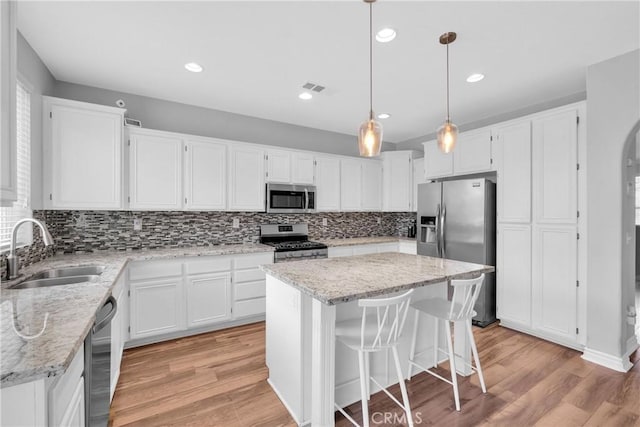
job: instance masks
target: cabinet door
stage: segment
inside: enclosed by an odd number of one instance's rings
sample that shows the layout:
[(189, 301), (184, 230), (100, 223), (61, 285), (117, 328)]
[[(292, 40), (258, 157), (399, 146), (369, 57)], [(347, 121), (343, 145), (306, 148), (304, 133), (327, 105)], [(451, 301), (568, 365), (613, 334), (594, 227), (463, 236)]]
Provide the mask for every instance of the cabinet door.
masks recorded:
[(549, 226), (534, 226), (533, 267), (533, 328), (540, 331), (568, 340), (577, 341), (578, 336), (576, 332), (577, 318), (577, 239), (575, 226)]
[(49, 111), (51, 116), (44, 118), (49, 122), (45, 128), (50, 134), (45, 140), (51, 144), (46, 151), (50, 153), (51, 165), (50, 187), (48, 189), (50, 206), (54, 208), (99, 209), (117, 209), (122, 207), (122, 135), (123, 129), (122, 114), (93, 110), (89, 108), (52, 104)]
[(461, 133), (458, 137), (457, 144), (453, 151), (454, 159), (454, 174), (459, 175), (490, 171), (492, 166), (491, 159), (491, 134), (489, 129), (483, 129), (477, 131)]
[(316, 160), (316, 167), (317, 211), (340, 211), (341, 180), (340, 171), (340, 160), (336, 158), (317, 157)]
[(16, 133), (16, 111), (15, 107), (16, 103), (16, 68), (17, 64), (16, 49), (17, 44), (16, 15), (16, 8), (17, 2), (1, 1), (0, 6), (0, 141), (0, 205), (7, 206), (17, 199), (17, 156)]
[(577, 220), (577, 113), (575, 109), (550, 115), (534, 120), (532, 133), (533, 143), (533, 157), (534, 213), (537, 221), (543, 223), (554, 223), (575, 224)]
[(122, 359), (125, 337), (124, 333), (127, 307), (127, 291), (123, 285), (119, 294), (116, 298), (118, 307), (115, 315), (111, 322), (111, 349), (110, 394), (110, 398), (112, 401), (120, 373), (120, 367)]
[(430, 179), (453, 175), (453, 153), (442, 153), (438, 147), (437, 141), (430, 141), (423, 144), (425, 153), (424, 160), (425, 178)]
[(410, 210), (412, 198), (412, 177), (413, 173), (410, 153), (384, 153), (384, 203), (383, 208), (385, 211), (398, 212), (398, 211), (405, 212)]
[(291, 152), (279, 150), (267, 150), (267, 181), (275, 183), (291, 183)]
[(155, 135), (137, 134), (131, 133), (130, 141), (130, 209), (139, 209), (177, 210), (182, 208), (182, 140), (176, 137)]
[(361, 209), (362, 175), (361, 169), (362, 165), (361, 161), (357, 160), (344, 159), (340, 161), (341, 174), (340, 186), (341, 184), (341, 211), (357, 211)]
[(382, 165), (379, 161), (373, 160), (362, 162), (362, 210), (373, 211), (379, 211), (382, 206)]
[(292, 157), (292, 183), (297, 184), (314, 184), (314, 166), (315, 164), (313, 155), (309, 153), (294, 153)]
[(418, 185), (427, 182), (425, 178), (424, 158), (420, 158), (418, 159), (413, 159), (413, 172), (412, 195), (412, 203), (411, 210), (415, 212), (417, 209), (417, 205)]
[(226, 144), (219, 144), (211, 142), (191, 141), (186, 141), (185, 146), (185, 208), (193, 210), (224, 210), (226, 206), (227, 173), (226, 168)]
[(84, 377), (80, 377), (78, 381), (71, 400), (68, 405), (59, 425), (69, 427), (85, 427), (85, 415), (84, 392)]
[(532, 300), (531, 277), (531, 225), (499, 224), (497, 238), (497, 267), (496, 271), (497, 301), (497, 317), (502, 320), (512, 321), (527, 327), (531, 327), (531, 308)]
[(183, 308), (184, 303), (182, 283), (182, 277), (171, 280), (163, 280), (140, 283), (130, 284), (131, 297), (130, 302), (131, 338), (134, 339), (168, 333), (184, 329)]
[(265, 189), (264, 152), (262, 149), (251, 147), (236, 147), (230, 146), (230, 182), (229, 209), (237, 211), (264, 211), (265, 207)]
[(531, 124), (529, 120), (496, 129), (496, 134), (493, 146), (494, 150), (494, 158), (497, 170), (497, 221), (502, 222), (522, 222), (526, 223), (531, 221)]
[(231, 314), (231, 277), (230, 273), (218, 273), (214, 274), (197, 276), (189, 276), (186, 283), (187, 301), (187, 324), (189, 328), (205, 325), (222, 321), (230, 318)]

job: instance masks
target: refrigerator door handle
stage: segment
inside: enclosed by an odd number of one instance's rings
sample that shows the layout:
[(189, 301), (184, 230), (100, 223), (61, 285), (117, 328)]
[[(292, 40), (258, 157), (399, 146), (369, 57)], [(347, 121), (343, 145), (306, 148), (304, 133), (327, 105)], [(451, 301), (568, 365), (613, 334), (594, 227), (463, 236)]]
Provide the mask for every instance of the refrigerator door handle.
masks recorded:
[(440, 234), (441, 230), (440, 220), (441, 210), (441, 205), (439, 204), (438, 203), (436, 212), (435, 229), (435, 230), (436, 252), (438, 257), (441, 257)]
[(443, 203), (442, 210), (442, 211), (440, 223), (440, 238), (441, 256), (442, 258), (446, 258), (445, 237), (445, 229), (446, 211), (446, 207)]

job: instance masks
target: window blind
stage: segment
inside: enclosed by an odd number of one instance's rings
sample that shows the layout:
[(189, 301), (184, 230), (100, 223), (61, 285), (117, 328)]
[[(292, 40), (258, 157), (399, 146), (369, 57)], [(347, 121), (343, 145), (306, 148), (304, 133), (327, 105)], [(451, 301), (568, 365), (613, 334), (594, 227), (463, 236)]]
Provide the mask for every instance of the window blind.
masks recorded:
[[(32, 216), (30, 201), (31, 159), (31, 94), (22, 83), (18, 82), (16, 91), (17, 141), (17, 199), (11, 207), (0, 207), (0, 247), (8, 247), (11, 239), (11, 231), (15, 223), (20, 219)], [(18, 233), (17, 246), (31, 245), (33, 238), (33, 231), (32, 224), (23, 224)]]

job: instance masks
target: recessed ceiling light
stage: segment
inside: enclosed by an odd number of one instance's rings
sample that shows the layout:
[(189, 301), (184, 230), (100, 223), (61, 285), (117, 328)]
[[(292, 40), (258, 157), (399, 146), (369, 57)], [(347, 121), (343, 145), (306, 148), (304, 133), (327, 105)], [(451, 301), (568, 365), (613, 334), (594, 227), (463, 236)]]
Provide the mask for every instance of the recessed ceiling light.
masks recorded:
[(308, 100), (312, 99), (313, 95), (311, 93), (307, 92), (303, 92), (299, 94), (298, 97), (303, 100)]
[(376, 116), (380, 119), (386, 119), (391, 117), (392, 116), (388, 113), (381, 113)]
[(485, 76), (483, 74), (479, 73), (474, 73), (467, 77), (466, 81), (470, 83), (473, 83), (478, 82), (484, 79)]
[(184, 65), (184, 66), (187, 70), (191, 72), (198, 73), (203, 71), (203, 67), (200, 65), (194, 62), (191, 62)]
[(376, 33), (376, 40), (379, 42), (384, 43), (392, 41), (396, 36), (396, 32), (394, 29), (390, 28), (383, 28)]

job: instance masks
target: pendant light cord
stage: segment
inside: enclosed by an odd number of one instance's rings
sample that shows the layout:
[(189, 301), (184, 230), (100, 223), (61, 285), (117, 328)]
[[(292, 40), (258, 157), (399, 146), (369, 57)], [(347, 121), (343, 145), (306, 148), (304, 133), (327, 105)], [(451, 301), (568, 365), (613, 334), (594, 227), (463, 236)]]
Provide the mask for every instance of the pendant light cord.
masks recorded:
[(370, 102), (370, 120), (373, 120), (372, 95), (373, 97), (373, 82), (372, 59), (372, 51), (373, 53), (372, 45), (373, 45), (372, 41), (373, 37), (372, 22), (372, 4), (374, 3), (369, 3), (370, 9), (370, 18), (369, 22), (370, 26), (370, 35), (369, 39), (370, 49)]
[(449, 105), (449, 42), (450, 44), (449, 40), (446, 45), (446, 88), (447, 106), (446, 110), (447, 114), (447, 122), (451, 121), (450, 120)]

